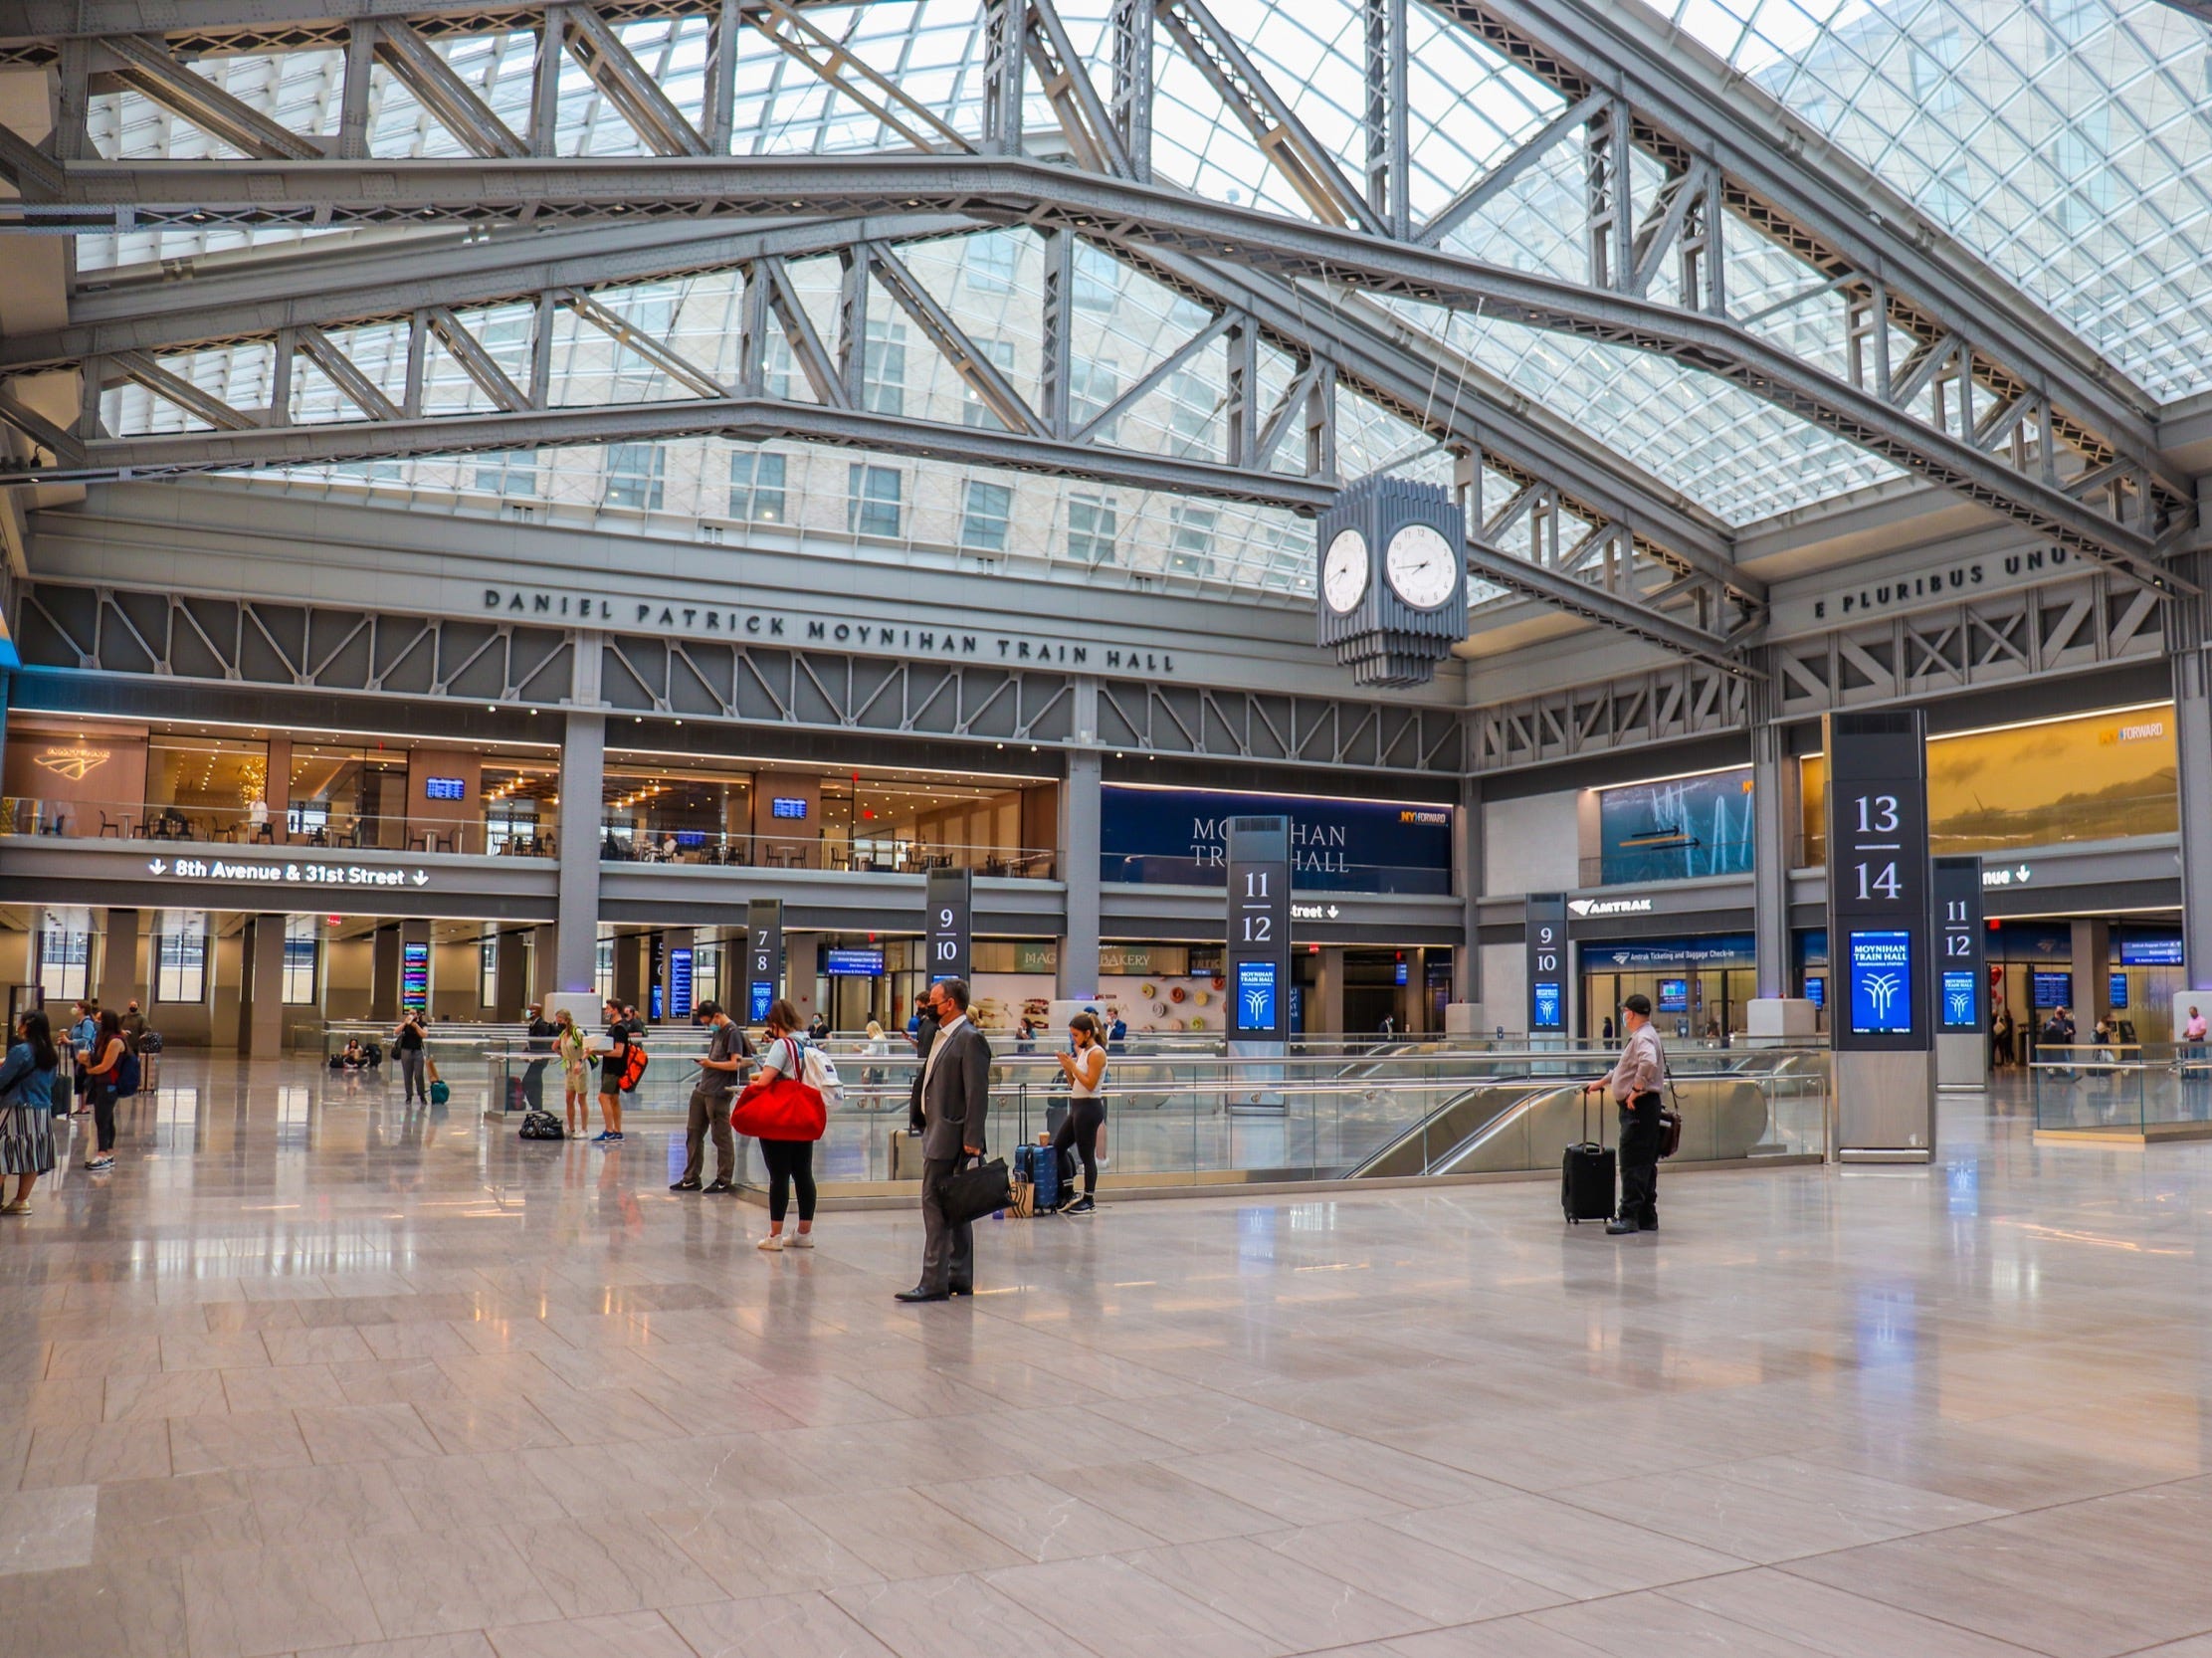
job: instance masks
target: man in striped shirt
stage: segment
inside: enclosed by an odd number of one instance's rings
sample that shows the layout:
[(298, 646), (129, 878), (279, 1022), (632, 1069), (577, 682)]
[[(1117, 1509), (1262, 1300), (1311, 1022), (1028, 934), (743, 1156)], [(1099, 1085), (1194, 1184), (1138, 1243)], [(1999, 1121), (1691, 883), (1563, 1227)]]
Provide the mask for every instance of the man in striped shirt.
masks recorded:
[(1618, 1153), (1621, 1193), (1618, 1215), (1607, 1226), (1608, 1235), (1658, 1230), (1656, 1197), (1663, 1099), (1664, 1055), (1658, 1030), (1651, 1024), (1651, 1001), (1640, 993), (1631, 995), (1622, 1003), (1622, 1022), (1628, 1039), (1617, 1063), (1605, 1077), (1586, 1086), (1585, 1092), (1601, 1088), (1620, 1104), (1621, 1130)]

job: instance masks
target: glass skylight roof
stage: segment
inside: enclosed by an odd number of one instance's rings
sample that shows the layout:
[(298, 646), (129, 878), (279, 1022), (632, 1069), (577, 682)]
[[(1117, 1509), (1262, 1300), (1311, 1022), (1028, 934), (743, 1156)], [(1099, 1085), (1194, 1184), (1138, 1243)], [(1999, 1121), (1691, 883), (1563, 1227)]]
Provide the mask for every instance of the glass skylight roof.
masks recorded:
[[(2212, 29), (2155, 0), (1664, 0), (1672, 20), (1896, 189), (2153, 395), (2170, 400), (2212, 382)], [(1741, 525), (1899, 477), (1896, 469), (1748, 394), (1666, 359), (1475, 316), (1398, 304), (1393, 311), (1730, 524)], [(995, 534), (1078, 573), (1113, 567), (1286, 595), (1308, 588), (1311, 558), (1305, 526), (1287, 516), (902, 460), (897, 540), (956, 550)], [(324, 474), (433, 492), (524, 494), (537, 500), (856, 533), (894, 521), (879, 497), (856, 509), (855, 454), (786, 446), (780, 518), (760, 518), (744, 446), (687, 439), (654, 463), (587, 450), (501, 463), (401, 462)], [(1418, 3), (1412, 18), (1412, 212), (1426, 219), (1562, 112), (1561, 97)], [(1358, 119), (1364, 25), (1359, 0), (1212, 0), (1211, 8), (1355, 185), (1366, 161)], [(982, 126), (982, 10), (975, 0), (878, 0), (804, 15), (971, 139)], [(1309, 213), (1161, 28), (1155, 61), (1154, 173), (1160, 182), (1300, 218)], [(992, 352), (1024, 395), (1036, 395), (1037, 264), (1027, 234), (1001, 231), (906, 250), (915, 274)], [(755, 33), (739, 40), (735, 150), (755, 155), (901, 148), (896, 136)], [(1100, 408), (1204, 322), (1204, 315), (1103, 255), (1085, 254), (1078, 277), (1100, 303), (1084, 311), (1076, 396)], [(1580, 281), (1583, 256), (1581, 159), (1562, 143), (1444, 244), (1474, 259)], [(1810, 357), (1838, 349), (1830, 299), (1759, 314), (1818, 284), (1794, 258), (1730, 221), (1732, 313)], [(334, 131), (343, 76), (339, 53), (208, 59), (198, 70), (299, 130)], [(1218, 458), (1225, 367), (1217, 344), (1122, 418), (1114, 441), (1137, 450)], [(645, 305), (690, 358), (726, 376), (734, 367), (738, 281), (732, 273), (602, 298), (615, 310)], [(603, 403), (690, 395), (564, 313), (555, 351), (555, 402)], [(991, 419), (882, 294), (871, 352), (900, 358), (902, 407), (942, 420)], [(102, 155), (150, 157), (228, 153), (134, 93), (97, 98), (91, 132)], [(528, 124), (530, 36), (441, 38), (449, 63), (513, 129)], [(689, 21), (622, 24), (624, 42), (695, 120), (704, 97), (705, 26)], [(84, 271), (301, 240), (301, 232), (162, 231), (81, 241)], [(579, 68), (564, 66), (557, 126), (563, 154), (636, 154), (644, 146)], [(380, 68), (369, 103), (372, 155), (463, 154), (453, 137)], [(270, 396), (270, 350), (246, 346), (168, 365), (248, 407)], [(1340, 470), (1404, 461), (1388, 420), (1346, 396), (1340, 404)], [(1073, 41), (1103, 86), (1110, 73), (1105, 0), (1062, 6)], [(132, 386), (107, 397), (115, 431), (179, 429), (181, 413)], [(425, 406), (437, 412), (484, 405), (454, 361), (434, 352)], [(337, 391), (302, 362), (293, 379), (296, 419), (349, 418)], [(403, 337), (347, 340), (388, 393), (403, 370)], [(490, 349), (519, 372), (527, 321), (477, 315)], [(825, 332), (834, 309), (835, 261), (793, 274)], [(1057, 145), (1058, 130), (1031, 76), (1031, 142)], [(1291, 365), (1266, 352), (1262, 380), (1271, 396), (1289, 383)]]

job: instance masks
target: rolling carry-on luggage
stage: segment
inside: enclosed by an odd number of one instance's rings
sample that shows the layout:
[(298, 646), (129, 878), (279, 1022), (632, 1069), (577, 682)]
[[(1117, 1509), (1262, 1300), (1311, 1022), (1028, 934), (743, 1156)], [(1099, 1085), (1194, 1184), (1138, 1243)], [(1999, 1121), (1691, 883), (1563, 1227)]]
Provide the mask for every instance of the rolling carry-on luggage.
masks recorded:
[(1562, 1208), (1569, 1223), (1608, 1219), (1614, 1211), (1616, 1180), (1616, 1154), (1614, 1150), (1588, 1139), (1588, 1094), (1583, 1095), (1584, 1142), (1568, 1144), (1562, 1157)]
[(1060, 1158), (1050, 1145), (1041, 1145), (1028, 1148), (1031, 1152), (1031, 1178), (1035, 1188), (1034, 1201), (1037, 1214), (1050, 1214), (1059, 1207), (1062, 1193)]

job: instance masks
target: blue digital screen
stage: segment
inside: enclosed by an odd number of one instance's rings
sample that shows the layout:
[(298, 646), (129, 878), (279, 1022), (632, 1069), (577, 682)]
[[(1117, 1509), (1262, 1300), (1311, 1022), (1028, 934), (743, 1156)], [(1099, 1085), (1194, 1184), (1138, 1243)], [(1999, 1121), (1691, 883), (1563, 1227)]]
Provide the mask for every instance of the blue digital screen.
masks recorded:
[(1408, 982), (1408, 964), (1402, 959), (1395, 961), (1394, 983), (1399, 986), (1406, 986)]
[(830, 948), (825, 953), (825, 972), (831, 976), (881, 976), (885, 970), (885, 955), (882, 949), (858, 948)]
[(657, 1023), (664, 1019), (663, 986), (657, 982), (650, 987), (649, 998), (648, 1021)]
[(1854, 1034), (1910, 1034), (1913, 1027), (1911, 935), (1904, 931), (1852, 932), (1848, 948), (1851, 1028)]
[(2119, 959), (2124, 966), (2184, 965), (2182, 941), (2179, 936), (2155, 938), (2122, 939), (2119, 943)]
[(1979, 1030), (1981, 1022), (1979, 1015), (1978, 974), (1971, 969), (1947, 969), (1942, 973), (1941, 988), (1940, 1025), (1947, 1030)]
[(1805, 997), (1817, 1009), (1825, 1006), (1826, 977), (1808, 977), (1805, 981), (1804, 989)]
[(425, 794), (427, 799), (459, 801), (465, 798), (465, 780), (457, 777), (430, 776), (425, 778)]
[(1239, 816), (1284, 814), (1292, 819), (1293, 884), (1297, 890), (1444, 894), (1451, 892), (1453, 807), (1443, 805), (1106, 784), (1102, 792), (1100, 879), (1113, 883), (1224, 886), (1227, 876), (1227, 824)]
[(807, 801), (801, 797), (772, 797), (771, 806), (772, 817), (779, 819), (804, 819), (808, 816)]
[(2072, 973), (2068, 971), (2039, 971), (2032, 972), (2031, 993), (2032, 1006), (2041, 1009), (2068, 1007), (2072, 1006)]
[(1532, 986), (1531, 1028), (1541, 1030), (1555, 1030), (1563, 1027), (1563, 1018), (1561, 985), (1555, 982), (1539, 981)]
[(761, 1023), (765, 1021), (774, 998), (774, 986), (771, 982), (753, 981), (750, 986), (749, 1021), (753, 1023)]
[(694, 1004), (694, 950), (689, 947), (677, 947), (670, 951), (668, 1018), (682, 1021), (691, 1017)]
[(1234, 1015), (1236, 1029), (1272, 1033), (1278, 1026), (1278, 964), (1268, 960), (1242, 960), (1237, 963), (1236, 999)]
[(1658, 981), (1658, 1012), (1687, 1012), (1689, 991), (1687, 978), (1664, 978)]
[(403, 1007), (417, 1011), (427, 1010), (430, 965), (429, 944), (417, 942), (404, 942), (403, 948), (401, 983)]
[(680, 830), (675, 833), (675, 839), (680, 847), (696, 847), (704, 845), (706, 839), (705, 832), (697, 830)]
[(2109, 1007), (2113, 1010), (2125, 1010), (2128, 1006), (2127, 982), (2123, 972), (2112, 972), (2110, 976), (2109, 993)]

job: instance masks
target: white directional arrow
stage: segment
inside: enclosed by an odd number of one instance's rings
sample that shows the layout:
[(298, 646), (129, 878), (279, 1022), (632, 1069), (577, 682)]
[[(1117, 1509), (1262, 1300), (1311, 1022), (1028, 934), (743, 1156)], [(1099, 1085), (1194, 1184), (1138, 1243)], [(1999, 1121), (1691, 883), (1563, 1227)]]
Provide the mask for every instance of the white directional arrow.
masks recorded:
[(2031, 871), (2029, 866), (2021, 865), (2017, 870), (2016, 874), (2018, 882), (2025, 883), (2030, 879)]
[(1328, 919), (1336, 919), (1339, 915), (1339, 908), (1332, 904), (1327, 907), (1326, 915)]
[(166, 872), (168, 866), (164, 860), (157, 858), (150, 861), (147, 866), (151, 874), (158, 876)]
[(427, 885), (429, 878), (426, 872), (419, 870), (413, 874), (413, 883), (419, 887)]

